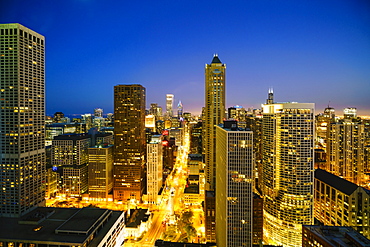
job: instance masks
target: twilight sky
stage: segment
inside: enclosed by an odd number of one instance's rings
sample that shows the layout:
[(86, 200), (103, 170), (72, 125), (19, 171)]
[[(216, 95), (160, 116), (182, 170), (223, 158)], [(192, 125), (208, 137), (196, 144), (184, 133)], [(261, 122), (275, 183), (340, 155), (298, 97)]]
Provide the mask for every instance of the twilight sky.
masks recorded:
[(340, 116), (344, 107), (357, 107), (359, 114), (370, 114), (370, 2), (366, 0), (275, 0), (237, 0), (229, 1), (189, 0), (185, 1), (149, 0), (138, 1), (116, 0), (0, 0), (0, 23), (20, 23), (46, 37), (46, 114), (51, 115), (57, 111), (72, 114), (92, 113), (94, 108), (103, 108), (105, 113), (113, 112), (113, 86), (120, 84), (142, 84), (147, 89), (147, 107), (152, 103), (157, 103), (165, 109), (165, 94), (170, 93), (175, 95), (175, 106), (181, 99), (185, 112), (199, 113), (204, 103), (204, 65), (211, 62), (214, 52), (227, 65), (226, 78), (226, 107), (236, 105), (257, 108), (265, 101), (269, 87), (273, 87), (276, 101), (280, 102), (291, 101), (316, 103), (317, 112), (322, 112), (329, 102)]

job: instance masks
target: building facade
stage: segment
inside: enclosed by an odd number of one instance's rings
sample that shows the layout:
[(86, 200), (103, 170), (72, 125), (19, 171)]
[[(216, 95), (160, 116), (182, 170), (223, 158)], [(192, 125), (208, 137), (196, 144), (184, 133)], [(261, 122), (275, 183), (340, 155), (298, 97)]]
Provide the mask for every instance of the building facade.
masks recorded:
[(303, 226), (303, 232), (302, 247), (335, 247), (342, 246), (340, 247), (366, 246), (370, 246), (370, 240), (365, 237), (352, 228), (343, 226), (324, 226), (311, 225), (307, 226)]
[(320, 169), (315, 169), (315, 195), (314, 214), (315, 218), (325, 225), (332, 226), (350, 226), (366, 237), (370, 238), (370, 218), (369, 214), (370, 204), (370, 191), (324, 170)]
[(145, 129), (145, 88), (141, 85), (134, 84), (130, 85), (118, 85), (114, 87), (114, 154), (114, 187), (113, 191), (114, 200), (118, 200), (127, 201), (127, 199), (132, 199), (140, 201), (144, 191), (145, 173), (144, 175), (145, 165), (146, 144)]
[(243, 246), (252, 246), (252, 220), (253, 178), (252, 174), (253, 170), (253, 132), (239, 129), (236, 121), (225, 121), (223, 125), (216, 126), (216, 147), (217, 145), (216, 171), (216, 242), (218, 246), (238, 247)]
[(314, 103), (275, 103), (263, 105), (263, 131), (262, 140), (263, 144), (262, 171), (262, 191), (264, 199), (264, 236), (267, 241), (273, 244), (287, 246), (301, 246), (302, 240), (302, 225), (311, 225), (313, 222), (313, 168), (314, 146)]
[(217, 55), (215, 55), (212, 60), (211, 64), (206, 64), (205, 69), (205, 103), (203, 123), (203, 150), (205, 158), (206, 170), (206, 180), (210, 190), (215, 190), (215, 173), (216, 169), (215, 165), (216, 159), (215, 146), (216, 130), (215, 126), (223, 122), (225, 115), (225, 79), (226, 65), (221, 62)]
[(326, 167), (328, 171), (349, 181), (361, 186), (368, 182), (365, 179), (364, 150), (366, 138), (365, 125), (356, 119), (346, 118), (337, 122), (332, 122), (328, 125), (327, 136), (327, 153), (326, 157), (327, 161)]
[(89, 135), (85, 134), (64, 134), (66, 135), (55, 136), (52, 142), (52, 147), (51, 162), (54, 170), (58, 172), (60, 175), (59, 193), (67, 197), (79, 197), (88, 191), (88, 172), (87, 168), (89, 160), (88, 157), (88, 149), (90, 146), (91, 140)]
[(104, 201), (108, 201), (109, 195), (113, 188), (113, 145), (105, 144), (92, 147), (88, 149), (89, 156), (88, 175), (88, 180), (89, 196), (90, 200)]
[(150, 142), (147, 145), (147, 187), (148, 203), (154, 204), (158, 203), (159, 196), (158, 195), (163, 183), (163, 150), (162, 141), (163, 139), (161, 135), (153, 135)]
[(173, 116), (173, 109), (174, 95), (172, 94), (166, 94), (166, 118), (171, 119)]
[(46, 174), (45, 137), (45, 62), (45, 40), (43, 36), (19, 24), (0, 24), (0, 55), (1, 82), (0, 133), (0, 163), (1, 171), (0, 180), (2, 187), (0, 194), (0, 216), (17, 217), (22, 215), (36, 207), (45, 203), (45, 188), (44, 183)]

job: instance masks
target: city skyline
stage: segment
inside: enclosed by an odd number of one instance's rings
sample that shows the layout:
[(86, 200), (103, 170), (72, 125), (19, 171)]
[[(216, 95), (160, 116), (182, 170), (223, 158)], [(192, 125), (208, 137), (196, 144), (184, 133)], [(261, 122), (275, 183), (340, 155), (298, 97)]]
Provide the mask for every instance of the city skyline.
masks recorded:
[(200, 68), (210, 61), (216, 52), (228, 67), (228, 84), (226, 90), (226, 107), (241, 105), (246, 108), (261, 108), (268, 88), (273, 87), (277, 101), (315, 102), (317, 112), (322, 112), (328, 104), (336, 109), (336, 114), (341, 115), (344, 107), (357, 107), (359, 115), (370, 114), (369, 100), (366, 95), (370, 90), (370, 18), (370, 5), (365, 1), (314, 1), (299, 3), (288, 1), (271, 3), (266, 1), (225, 3), (220, 1), (176, 3), (165, 1), (161, 4), (144, 1), (139, 3), (125, 2), (106, 4), (93, 1), (71, 0), (58, 3), (40, 1), (31, 4), (18, 1), (8, 1), (1, 4), (0, 23), (19, 23), (46, 36), (46, 113), (50, 115), (58, 111), (68, 114), (80, 114), (92, 112), (94, 108), (103, 108), (105, 113), (113, 112), (113, 86), (121, 84), (140, 84), (147, 88), (147, 110), (151, 103), (157, 103), (165, 109), (166, 94), (175, 94), (175, 106), (180, 99), (184, 106), (184, 111), (199, 114), (204, 104), (204, 72)]

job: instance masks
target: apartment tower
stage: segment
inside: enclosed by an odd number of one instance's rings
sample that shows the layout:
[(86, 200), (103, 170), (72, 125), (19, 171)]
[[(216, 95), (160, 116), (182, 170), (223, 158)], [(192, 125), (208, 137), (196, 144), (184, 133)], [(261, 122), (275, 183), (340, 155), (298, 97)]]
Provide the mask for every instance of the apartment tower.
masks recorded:
[(19, 24), (0, 24), (0, 49), (1, 87), (0, 92), (1, 96), (0, 121), (0, 163), (1, 171), (0, 179), (2, 188), (0, 194), (0, 216), (11, 217), (18, 217), (28, 212), (34, 208), (45, 203), (45, 188), (44, 184), (46, 175), (45, 136), (44, 122), (45, 116), (45, 85), (44, 50), (45, 40), (43, 36)]
[(114, 124), (114, 183), (113, 187), (114, 200), (118, 200), (127, 201), (127, 199), (133, 199), (140, 201), (144, 191), (145, 181), (144, 177), (145, 165), (146, 144), (145, 129), (145, 88), (141, 85), (134, 84), (130, 85), (118, 85), (114, 87), (114, 115), (115, 117)]
[(314, 103), (275, 103), (263, 105), (263, 121), (262, 150), (263, 154), (262, 161), (262, 191), (264, 199), (264, 230), (265, 238), (268, 242), (276, 245), (291, 246), (301, 246), (302, 240), (302, 225), (313, 225), (313, 168), (314, 146)]
[(223, 125), (216, 126), (216, 145), (217, 147), (216, 168), (216, 237), (218, 246), (238, 247), (241, 246), (252, 246), (252, 225), (253, 175), (253, 132), (242, 129), (237, 127), (237, 121), (225, 121)]

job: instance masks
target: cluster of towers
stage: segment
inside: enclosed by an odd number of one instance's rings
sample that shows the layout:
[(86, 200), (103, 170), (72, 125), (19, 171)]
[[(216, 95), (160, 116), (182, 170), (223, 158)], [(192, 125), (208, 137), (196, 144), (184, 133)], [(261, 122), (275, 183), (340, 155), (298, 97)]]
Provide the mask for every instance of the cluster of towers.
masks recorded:
[[(314, 141), (314, 103), (275, 103), (273, 99), (273, 91), (269, 90), (267, 102), (263, 106), (262, 117), (262, 165), (257, 170), (254, 163), (253, 133), (250, 129), (240, 128), (237, 121), (222, 121), (226, 118), (225, 111), (225, 79), (226, 65), (222, 63), (216, 54), (211, 63), (205, 66), (205, 105), (203, 121), (203, 149), (205, 158), (208, 195), (205, 199), (206, 209), (206, 214), (217, 215), (207, 219), (215, 224), (206, 223), (207, 239), (214, 240), (224, 246), (252, 246), (252, 231), (253, 191), (258, 191), (264, 199), (263, 213), (265, 237), (271, 242), (286, 246), (300, 246), (302, 239), (302, 225), (313, 225), (313, 173)], [(254, 183), (256, 170), (260, 187), (256, 189)], [(216, 201), (213, 208), (206, 205), (212, 205), (212, 200)], [(213, 230), (217, 233), (212, 235)]]
[[(348, 216), (349, 204), (359, 208), (357, 215), (361, 214), (361, 220), (368, 222), (367, 209), (368, 200), (365, 194), (370, 194), (357, 186), (369, 187), (370, 149), (365, 147), (366, 126), (357, 119), (355, 109), (347, 108), (342, 121), (335, 118), (334, 109), (328, 107), (323, 115), (315, 119), (314, 104), (289, 102), (285, 103), (274, 102), (273, 92), (270, 88), (259, 119), (245, 119), (244, 125), (235, 119), (238, 115), (237, 107), (229, 108), (229, 120), (226, 115), (226, 66), (216, 54), (205, 68), (205, 104), (202, 116), (202, 127), (199, 134), (202, 138), (201, 150), (205, 167), (206, 187), (204, 206), (207, 240), (222, 246), (251, 246), (254, 242), (253, 220), (256, 193), (263, 199), (264, 240), (280, 246), (300, 246), (302, 242), (302, 225), (314, 225), (314, 216), (327, 224), (339, 225), (346, 221), (356, 221), (355, 216)], [(18, 217), (45, 203), (45, 189), (48, 183), (46, 167), (45, 135), (44, 62), (44, 37), (19, 24), (1, 24), (2, 43), (0, 50), (2, 57), (1, 72), (5, 75), (1, 82), (2, 103), (0, 113), (0, 158), (2, 190), (0, 200), (0, 217)], [(70, 185), (65, 187), (65, 193), (73, 194), (71, 187), (76, 189), (75, 195), (88, 189), (80, 187), (85, 184), (71, 179), (88, 173), (90, 177), (102, 180), (112, 177), (103, 184), (93, 184), (89, 189), (95, 196), (102, 192), (106, 198), (108, 191), (113, 190), (114, 201), (141, 200), (145, 190), (157, 192), (163, 183), (158, 164), (162, 164), (163, 140), (161, 135), (153, 135), (149, 141), (145, 133), (146, 111), (146, 89), (138, 84), (114, 86), (114, 136), (92, 134), (95, 143), (111, 143), (107, 145), (91, 147), (91, 138), (87, 135), (60, 136), (53, 139), (52, 159), (56, 168), (64, 162), (63, 176)], [(174, 117), (173, 110), (174, 94), (166, 94), (165, 121), (171, 121)], [(328, 205), (336, 205), (341, 202), (348, 209), (338, 213), (334, 222), (333, 217), (325, 217)], [(162, 116), (162, 109), (156, 104), (152, 104), (149, 113), (155, 116)], [(177, 118), (185, 117), (182, 102), (178, 102)], [(326, 152), (325, 162), (321, 163), (317, 155), (322, 147)], [(345, 179), (348, 188), (341, 190), (339, 179)], [(97, 108), (94, 115), (96, 119), (102, 118), (102, 110)], [(331, 174), (327, 174), (322, 170), (313, 171), (315, 159), (318, 166)], [(369, 234), (368, 225), (364, 223), (358, 228)], [(148, 193), (148, 201), (156, 202), (154, 194)], [(71, 153), (88, 150), (80, 153), (79, 159)], [(56, 114), (57, 119), (63, 118), (62, 114)], [(332, 206), (333, 211), (340, 206)], [(105, 186), (103, 192), (98, 189)]]

